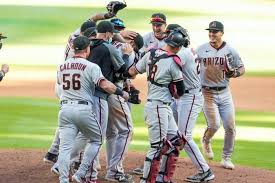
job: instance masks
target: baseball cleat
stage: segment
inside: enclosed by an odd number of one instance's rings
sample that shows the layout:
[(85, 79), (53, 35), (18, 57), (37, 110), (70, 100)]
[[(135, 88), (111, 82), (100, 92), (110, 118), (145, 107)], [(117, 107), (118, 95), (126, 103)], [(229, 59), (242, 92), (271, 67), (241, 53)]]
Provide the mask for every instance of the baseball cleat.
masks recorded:
[(201, 142), (203, 155), (204, 154), (208, 159), (212, 160), (214, 158), (214, 154), (212, 148), (211, 143), (205, 143), (205, 142), (202, 138)]
[(221, 162), (221, 166), (226, 169), (231, 169), (232, 171), (235, 167), (233, 163), (232, 162), (230, 157), (225, 157), (227, 158), (222, 158)]
[(54, 165), (51, 169), (51, 172), (58, 176), (60, 175), (58, 167), (54, 167)]
[(134, 183), (133, 179), (132, 181), (132, 176), (128, 174), (122, 174), (124, 175), (114, 176), (110, 176), (106, 175), (105, 178), (107, 180), (113, 182), (128, 183)]
[(140, 167), (136, 168), (132, 171), (134, 174), (140, 175), (143, 175), (143, 166)]
[(44, 162), (47, 163), (53, 163), (53, 164), (57, 162), (58, 156), (58, 155), (48, 152), (47, 152), (44, 158), (43, 159)]
[(192, 176), (188, 176), (186, 179), (187, 182), (195, 182), (193, 183), (207, 182), (213, 180), (215, 177), (211, 169), (210, 169), (206, 172), (202, 173), (198, 173)]

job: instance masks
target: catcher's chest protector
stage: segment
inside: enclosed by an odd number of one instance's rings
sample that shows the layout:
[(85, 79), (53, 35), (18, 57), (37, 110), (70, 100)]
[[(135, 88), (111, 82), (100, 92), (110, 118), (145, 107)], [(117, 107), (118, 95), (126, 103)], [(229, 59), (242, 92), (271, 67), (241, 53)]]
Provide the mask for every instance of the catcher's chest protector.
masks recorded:
[(172, 57), (174, 62), (179, 66), (182, 71), (182, 64), (180, 58), (175, 54), (170, 54), (165, 51), (161, 49), (153, 49), (151, 50), (150, 51), (150, 57), (151, 63), (147, 65), (149, 65), (149, 73), (147, 79), (147, 81), (149, 81), (153, 84), (162, 87), (168, 87), (168, 85), (166, 85), (158, 83), (154, 80), (155, 74), (157, 70), (157, 66), (156, 64), (159, 60), (167, 58)]

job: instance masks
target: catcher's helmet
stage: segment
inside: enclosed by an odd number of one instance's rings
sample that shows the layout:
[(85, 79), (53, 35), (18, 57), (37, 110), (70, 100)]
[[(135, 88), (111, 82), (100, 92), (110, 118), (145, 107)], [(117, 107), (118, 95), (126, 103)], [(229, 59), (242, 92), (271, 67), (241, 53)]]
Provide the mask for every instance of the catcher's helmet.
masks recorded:
[(169, 45), (173, 47), (179, 47), (181, 46), (188, 47), (189, 43), (190, 45), (190, 40), (187, 30), (181, 27), (178, 27), (172, 30), (169, 31), (171, 31), (167, 38), (166, 37), (165, 42)]

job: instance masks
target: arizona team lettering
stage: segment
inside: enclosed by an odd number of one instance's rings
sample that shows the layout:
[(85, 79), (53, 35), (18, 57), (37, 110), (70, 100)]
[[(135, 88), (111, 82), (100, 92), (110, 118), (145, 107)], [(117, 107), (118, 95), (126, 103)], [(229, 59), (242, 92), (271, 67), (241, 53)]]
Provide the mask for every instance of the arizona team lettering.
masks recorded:
[(79, 63), (66, 63), (60, 66), (60, 71), (62, 72), (64, 70), (80, 70), (84, 71), (87, 66), (87, 65)]
[(209, 65), (223, 65), (225, 60), (225, 58), (223, 57), (209, 57), (207, 58), (203, 58), (202, 61), (205, 67)]

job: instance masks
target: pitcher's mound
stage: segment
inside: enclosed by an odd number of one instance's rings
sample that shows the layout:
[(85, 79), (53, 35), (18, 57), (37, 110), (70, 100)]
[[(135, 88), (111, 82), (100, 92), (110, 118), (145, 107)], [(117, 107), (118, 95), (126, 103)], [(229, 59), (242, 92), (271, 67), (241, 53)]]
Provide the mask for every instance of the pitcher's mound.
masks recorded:
[[(51, 167), (49, 164), (45, 164), (42, 160), (46, 150), (0, 150), (0, 182), (3, 183), (58, 183), (58, 177), (57, 177), (49, 171)], [(271, 171), (264, 170), (252, 168), (244, 167), (237, 166), (235, 170), (226, 170), (222, 168), (216, 163), (210, 163), (210, 165), (213, 170), (215, 174), (215, 180), (210, 182), (221, 183), (275, 183), (275, 172)], [(179, 160), (174, 180), (175, 183), (180, 183), (184, 182), (186, 176), (196, 173), (196, 170), (188, 158), (182, 158)], [(145, 153), (135, 152), (129, 152), (124, 164), (126, 172), (131, 173), (131, 170), (139, 166), (143, 163)], [(104, 181), (105, 167), (106, 167), (104, 159), (105, 158), (102, 154), (101, 158), (102, 170), (100, 173), (99, 178), (103, 183), (107, 183), (109, 181)], [(139, 176), (133, 175), (136, 183), (140, 181)]]

